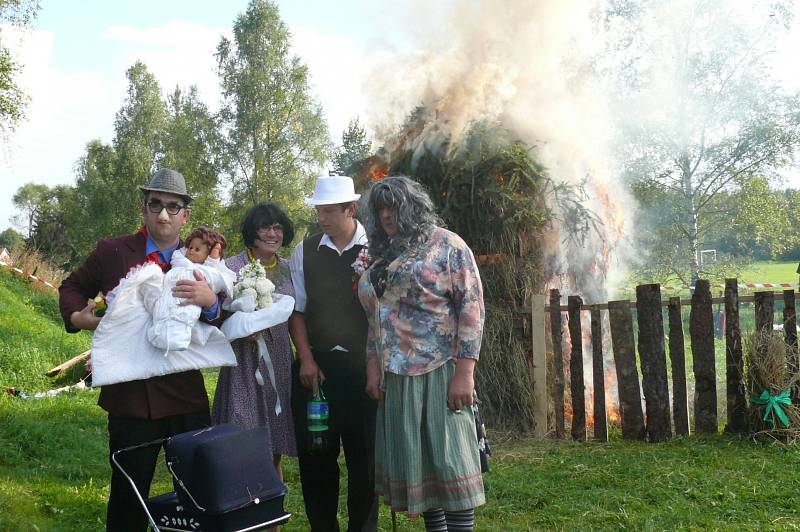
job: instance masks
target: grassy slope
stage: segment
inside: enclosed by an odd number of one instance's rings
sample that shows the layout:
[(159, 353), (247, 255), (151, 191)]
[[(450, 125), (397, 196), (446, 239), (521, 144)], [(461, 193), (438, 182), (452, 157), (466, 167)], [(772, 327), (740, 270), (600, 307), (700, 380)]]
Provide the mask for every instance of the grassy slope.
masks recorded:
[[(486, 477), (488, 505), (478, 511), (478, 530), (635, 529), (791, 529), (800, 527), (800, 510), (796, 488), (800, 480), (800, 454), (795, 447), (752, 443), (735, 438), (721, 437), (679, 439), (657, 445), (616, 441), (606, 444), (521, 440), (495, 441), (491, 472)], [(38, 400), (23, 400), (3, 395), (0, 399), (0, 530), (54, 530), (77, 531), (101, 530), (110, 471), (106, 456), (105, 415), (96, 405), (96, 392), (91, 391)], [(85, 348), (89, 338), (83, 335), (63, 335), (53, 301), (27, 294), (25, 286), (0, 272), (0, 368), (1, 384), (29, 390), (48, 387), (41, 371)], [(307, 530), (295, 460), (286, 460), (285, 474), (290, 493), (285, 506), (296, 516), (284, 530)], [(423, 530), (421, 521), (398, 516), (399, 530)], [(152, 493), (162, 493), (171, 488), (162, 467)], [(381, 529), (390, 530), (389, 511), (381, 509)], [(212, 396), (215, 380), (211, 371), (206, 381)]]
[[(44, 373), (52, 367), (88, 349), (91, 340), (88, 334), (69, 334), (65, 332), (58, 308), (58, 303), (52, 292), (45, 292), (30, 289), (28, 284), (5, 269), (0, 269), (0, 387), (12, 386), (28, 391), (48, 389), (52, 384)], [(70, 374), (61, 379), (65, 382), (75, 382), (77, 374)]]

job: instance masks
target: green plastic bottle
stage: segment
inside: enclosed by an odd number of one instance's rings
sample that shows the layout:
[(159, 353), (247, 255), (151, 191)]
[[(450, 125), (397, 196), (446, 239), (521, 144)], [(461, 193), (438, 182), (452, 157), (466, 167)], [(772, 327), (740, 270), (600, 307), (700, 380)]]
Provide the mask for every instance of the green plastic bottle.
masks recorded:
[(311, 455), (321, 455), (327, 450), (329, 441), (329, 405), (321, 386), (318, 383), (318, 393), (311, 398), (307, 404), (308, 450)]

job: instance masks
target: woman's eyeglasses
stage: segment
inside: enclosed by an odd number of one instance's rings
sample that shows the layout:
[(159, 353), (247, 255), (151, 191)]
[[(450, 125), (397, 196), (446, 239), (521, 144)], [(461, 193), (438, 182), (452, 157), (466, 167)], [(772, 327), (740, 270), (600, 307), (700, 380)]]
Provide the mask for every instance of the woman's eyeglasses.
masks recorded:
[(267, 235), (270, 231), (276, 233), (282, 233), (284, 228), (280, 223), (275, 223), (273, 224), (259, 229), (255, 232), (259, 235)]

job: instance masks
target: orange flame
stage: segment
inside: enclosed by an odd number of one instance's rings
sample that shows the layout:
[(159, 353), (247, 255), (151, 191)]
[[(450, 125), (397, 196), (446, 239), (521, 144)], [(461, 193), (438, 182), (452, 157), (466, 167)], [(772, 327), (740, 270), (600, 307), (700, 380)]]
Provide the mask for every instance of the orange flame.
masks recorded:
[(604, 377), (606, 408), (609, 423), (618, 426), (620, 425), (620, 414), (618, 401), (616, 396), (617, 392), (616, 371), (614, 367), (609, 367), (605, 369)]
[(609, 260), (610, 248), (619, 242), (622, 237), (625, 224), (625, 215), (621, 203), (613, 198), (602, 182), (597, 182), (595, 185), (598, 198), (602, 208), (599, 214), (603, 222), (604, 226), (611, 229), (605, 232), (607, 238), (603, 240), (602, 250), (604, 261), (608, 264)]
[(370, 180), (374, 182), (382, 179), (388, 175), (388, 165), (384, 164), (376, 164), (371, 167), (369, 172), (369, 176)]
[(498, 254), (480, 255), (476, 256), (476, 261), (478, 266), (502, 264), (506, 261), (506, 256), (501, 253), (496, 253)]
[[(594, 417), (594, 393), (591, 361), (592, 353), (592, 340), (590, 327), (583, 326), (581, 330), (582, 338), (584, 364), (584, 381), (587, 385), (585, 389), (584, 408), (587, 429), (593, 428), (596, 421)], [(620, 426), (620, 414), (617, 396), (616, 372), (613, 361), (605, 360), (604, 365), (604, 390), (606, 419), (607, 425)], [(563, 329), (562, 344), (563, 354), (571, 354), (571, 343), (566, 320), (561, 322)], [(565, 406), (565, 421), (571, 425), (573, 414), (573, 406), (570, 399), (566, 397)], [(564, 364), (567, 387), (569, 387), (569, 362), (565, 359)], [(595, 268), (599, 268), (599, 264), (595, 264)], [(581, 320), (585, 324), (587, 320)]]

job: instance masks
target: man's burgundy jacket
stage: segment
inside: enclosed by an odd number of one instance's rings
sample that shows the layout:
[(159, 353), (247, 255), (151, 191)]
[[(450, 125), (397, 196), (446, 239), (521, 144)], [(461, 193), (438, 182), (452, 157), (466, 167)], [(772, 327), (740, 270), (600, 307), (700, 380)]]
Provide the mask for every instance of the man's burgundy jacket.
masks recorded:
[[(169, 416), (208, 410), (208, 399), (202, 375), (198, 369), (186, 372), (115, 384), (102, 386), (98, 404), (111, 415), (145, 419), (157, 419)], [(71, 314), (84, 308), (88, 300), (96, 296), (99, 291), (107, 295), (132, 268), (145, 262), (146, 235), (139, 233), (99, 241), (96, 247), (83, 264), (63, 281), (59, 289), (60, 308), (67, 332), (77, 332), (70, 319)], [(216, 325), (221, 319), (210, 322)]]

